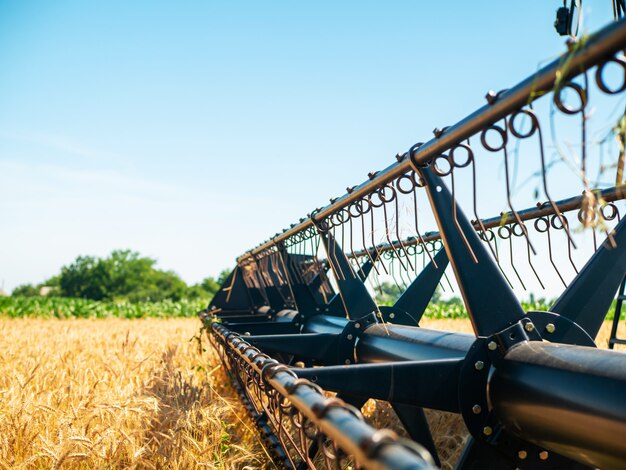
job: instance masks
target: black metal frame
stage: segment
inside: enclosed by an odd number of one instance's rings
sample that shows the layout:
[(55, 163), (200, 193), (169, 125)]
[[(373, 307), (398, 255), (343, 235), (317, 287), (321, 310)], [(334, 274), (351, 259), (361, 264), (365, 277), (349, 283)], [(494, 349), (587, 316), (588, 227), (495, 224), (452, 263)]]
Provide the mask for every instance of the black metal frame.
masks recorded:
[[(555, 106), (565, 114), (582, 114), (583, 140), (587, 89), (569, 80), (597, 66), (596, 81), (602, 91), (612, 96), (626, 91), (626, 59), (616, 55), (626, 48), (626, 22), (619, 21), (571, 48), (568, 53), (509, 90), (487, 95), (488, 104), (453, 126), (435, 132), (435, 138), (397, 156), (397, 162), (336, 200), (239, 258), (237, 266), (202, 316), (225, 364), (248, 403), (275, 453), (277, 462), (288, 467), (316, 466), (314, 455), (324, 456), (324, 466), (337, 466), (341, 458), (340, 448), (358, 464), (370, 468), (424, 468), (440, 462), (422, 408), (460, 413), (472, 437), (457, 465), (461, 468), (616, 468), (626, 466), (626, 441), (615, 437), (626, 435), (626, 355), (597, 349), (594, 341), (626, 271), (626, 222), (613, 202), (625, 199), (623, 187), (611, 188), (560, 201), (551, 200), (545, 180), (545, 165), (539, 123), (529, 103), (552, 90)], [(566, 214), (577, 209), (580, 222), (596, 217), (615, 225), (604, 229), (606, 238), (578, 273), (549, 311), (524, 311), (488, 239), (495, 227), (500, 237), (526, 239), (529, 261), (532, 245), (525, 222), (533, 222), (536, 231), (547, 234), (553, 266), (550, 230), (560, 230), (566, 235), (568, 251), (574, 244)], [(479, 219), (474, 201), (474, 221), (466, 217), (455, 196), (454, 172), (466, 167), (476, 170), (469, 138), (477, 135), (488, 152), (505, 152), (508, 133), (524, 140), (535, 132), (539, 134), (544, 191), (549, 201), (534, 208), (516, 211), (511, 203), (507, 177), (508, 213), (488, 219)], [(419, 323), (448, 263), (454, 271), (475, 335), (420, 329)], [(431, 260), (392, 307), (377, 306), (364, 283), (377, 263), (388, 255), (410, 266), (409, 248), (425, 249)], [(379, 436), (363, 426), (359, 413), (345, 404), (360, 408), (369, 397), (390, 402), (413, 440), (430, 452), (433, 460), (392, 443), (379, 453), (364, 452)], [(439, 231), (422, 235), (409, 239), (390, 239), (386, 205), (420, 187), (426, 191)], [(384, 209), (387, 243), (349, 250), (335, 230), (359, 216), (380, 207)], [(624, 70), (624, 84), (615, 91), (603, 83), (602, 72), (607, 63), (617, 64)], [(305, 427), (282, 419), (290, 413), (307, 418), (318, 431), (314, 438), (306, 437)], [(560, 92), (566, 87), (577, 92), (582, 106), (576, 111), (561, 103)], [(325, 251), (325, 258), (293, 248), (314, 241)], [(514, 126), (515, 118), (522, 115), (531, 120), (531, 130), (524, 134)], [(503, 144), (495, 149), (484, 138), (488, 131), (500, 133)], [(325, 401), (320, 387), (337, 393), (338, 398)], [(466, 151), (467, 162), (455, 160), (454, 151)], [(444, 249), (427, 249), (438, 239)], [(590, 208), (590, 199), (604, 202)], [(449, 171), (438, 166), (447, 161)], [(330, 452), (326, 437), (334, 443)], [(401, 181), (410, 181), (410, 191)]]

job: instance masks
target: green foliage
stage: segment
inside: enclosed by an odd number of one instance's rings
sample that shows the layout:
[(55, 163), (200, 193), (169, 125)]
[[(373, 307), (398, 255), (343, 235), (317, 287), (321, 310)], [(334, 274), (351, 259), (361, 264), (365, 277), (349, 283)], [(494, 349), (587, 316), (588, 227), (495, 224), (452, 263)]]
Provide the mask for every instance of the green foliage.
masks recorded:
[[(26, 317), (39, 318), (122, 318), (131, 319), (147, 317), (195, 317), (199, 311), (205, 308), (208, 302), (207, 298), (184, 299), (179, 301), (165, 300), (157, 302), (143, 302), (131, 303), (126, 301), (120, 302), (98, 301), (74, 298), (43, 297), (39, 296), (29, 297), (0, 297), (0, 316), (16, 318)], [(424, 317), (438, 319), (464, 319), (468, 318), (466, 310), (460, 298), (456, 297), (445, 301), (440, 300), (429, 304)], [(552, 302), (541, 299), (531, 302), (521, 302), (525, 311), (538, 310), (548, 311)], [(606, 320), (612, 319), (615, 308), (615, 301), (609, 310)]]
[(39, 287), (35, 286), (31, 284), (25, 284), (17, 287), (12, 291), (12, 296), (28, 297), (39, 296), (40, 291)]
[(131, 303), (126, 301), (121, 302), (98, 301), (76, 298), (40, 297), (13, 297), (0, 297), (0, 316), (15, 318), (29, 317), (34, 318), (55, 318), (59, 319), (80, 318), (117, 318), (134, 319), (148, 317), (159, 317), (163, 318), (180, 317), (196, 317), (199, 310), (206, 308), (207, 301), (202, 299), (173, 301), (167, 300), (156, 302), (143, 302)]
[[(38, 286), (28, 285), (20, 286), (13, 291), (13, 297), (32, 297), (41, 295), (41, 288), (45, 286), (52, 289), (51, 294), (59, 297), (76, 298), (114, 302), (158, 302), (168, 299), (174, 301), (185, 299), (209, 299), (220, 289), (220, 283), (209, 276), (197, 285), (189, 286), (174, 272), (156, 269), (156, 260), (130, 250), (115, 250), (107, 258), (99, 258), (92, 256), (80, 256), (72, 263), (62, 268), (60, 274), (49, 279)], [(224, 271), (219, 278), (224, 277)]]

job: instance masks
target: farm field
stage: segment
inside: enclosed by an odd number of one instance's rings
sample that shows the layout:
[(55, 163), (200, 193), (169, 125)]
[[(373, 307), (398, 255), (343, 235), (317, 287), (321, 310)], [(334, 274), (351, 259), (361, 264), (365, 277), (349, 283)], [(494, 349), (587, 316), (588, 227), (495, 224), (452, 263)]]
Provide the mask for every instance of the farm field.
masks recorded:
[[(259, 443), (256, 430), (247, 417), (206, 339), (197, 341), (200, 324), (196, 318), (126, 320), (122, 319), (20, 319), (0, 318), (0, 336), (5, 339), (0, 344), (0, 468), (188, 468), (193, 467), (235, 469), (268, 467), (268, 459)], [(424, 319), (423, 327), (471, 332), (469, 321)], [(606, 321), (597, 344), (606, 348), (610, 328)], [(393, 418), (372, 416), (373, 420), (382, 425), (393, 425)], [(442, 439), (455, 440), (444, 428)]]
[(264, 459), (254, 428), (226, 380), (217, 358), (205, 343), (201, 345), (194, 339), (200, 327), (199, 319), (91, 320), (0, 319), (0, 428), (0, 468), (215, 468), (234, 469), (262, 467)]

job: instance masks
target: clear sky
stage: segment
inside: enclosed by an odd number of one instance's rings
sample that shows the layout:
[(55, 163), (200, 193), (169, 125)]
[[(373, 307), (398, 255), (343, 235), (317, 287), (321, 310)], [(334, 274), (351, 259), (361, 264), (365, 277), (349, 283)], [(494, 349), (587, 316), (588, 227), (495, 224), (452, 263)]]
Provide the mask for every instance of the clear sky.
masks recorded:
[[(486, 90), (507, 88), (564, 51), (564, 41), (552, 28), (559, 1), (533, 0), (522, 2), (498, 1), (315, 2), (103, 1), (0, 1), (0, 280), (8, 291), (20, 284), (41, 282), (82, 253), (103, 256), (117, 248), (129, 248), (158, 259), (161, 268), (174, 270), (190, 283), (234, 265), (235, 257), (366, 178), (367, 172), (390, 165), (396, 152), (431, 137), (433, 128), (452, 124), (483, 104)], [(611, 20), (610, 1), (584, 1), (585, 29), (593, 31)]]

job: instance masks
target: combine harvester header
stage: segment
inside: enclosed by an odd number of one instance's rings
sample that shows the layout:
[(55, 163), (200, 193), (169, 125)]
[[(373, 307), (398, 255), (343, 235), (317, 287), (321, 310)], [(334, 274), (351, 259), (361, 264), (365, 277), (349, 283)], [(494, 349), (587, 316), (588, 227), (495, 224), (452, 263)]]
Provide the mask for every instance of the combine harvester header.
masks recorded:
[[(485, 105), (454, 125), (435, 129), (433, 138), (397, 155), (394, 163), (382, 171), (369, 173), (367, 180), (240, 257), (234, 270), (201, 317), (277, 465), (287, 468), (435, 468), (442, 465), (424, 409), (460, 414), (470, 436), (455, 467), (463, 469), (507, 468), (516, 469), (626, 468), (626, 354), (596, 348), (595, 341), (617, 291), (621, 288), (611, 346), (622, 341), (616, 336), (626, 271), (626, 230), (623, 216), (625, 195), (624, 172), (626, 61), (626, 23), (621, 20), (582, 40), (569, 42), (567, 53), (510, 89), (487, 93)], [(436, 291), (447, 295), (459, 291), (472, 325), (474, 335), (420, 328), (419, 323)], [(402, 438), (390, 430), (375, 430), (359, 412), (369, 398), (388, 402), (411, 438)], [(525, 311), (518, 297), (544, 291), (557, 297), (548, 311)], [(375, 294), (392, 284), (400, 294), (392, 305), (377, 305)]]

